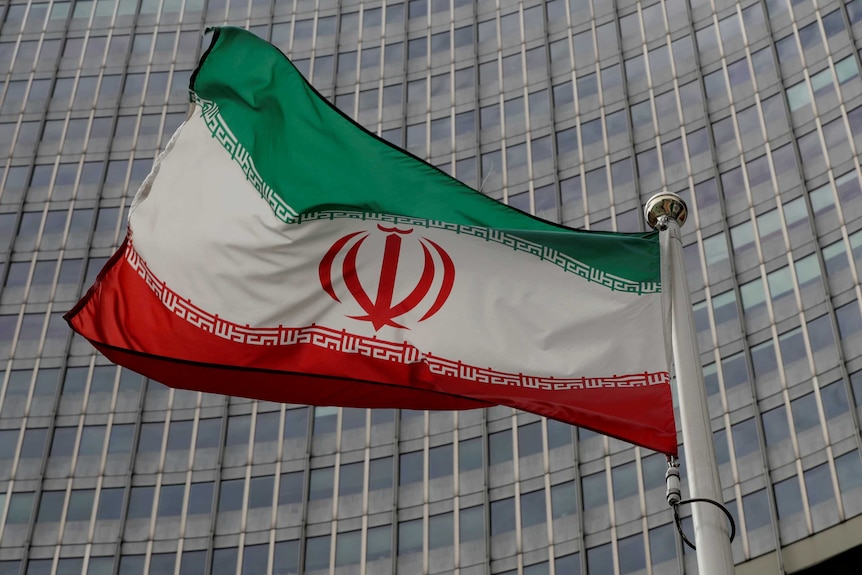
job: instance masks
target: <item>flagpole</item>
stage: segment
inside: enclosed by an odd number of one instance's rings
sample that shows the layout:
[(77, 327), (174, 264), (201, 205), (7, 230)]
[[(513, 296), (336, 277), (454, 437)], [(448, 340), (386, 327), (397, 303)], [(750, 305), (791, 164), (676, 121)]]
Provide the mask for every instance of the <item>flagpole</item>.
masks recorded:
[[(673, 362), (675, 367), (680, 422), (685, 450), (690, 499), (708, 499), (720, 505), (723, 501), (715, 455), (706, 394), (696, 337), (691, 302), (684, 265), (680, 227), (684, 224), (687, 216), (687, 206), (677, 194), (661, 193), (650, 198), (645, 207), (645, 215), (650, 226), (661, 231), (661, 257), (663, 269), (662, 280), (670, 288)], [(732, 575), (735, 571), (728, 530), (728, 521), (720, 507), (700, 501), (691, 503), (698, 570), (700, 575)]]

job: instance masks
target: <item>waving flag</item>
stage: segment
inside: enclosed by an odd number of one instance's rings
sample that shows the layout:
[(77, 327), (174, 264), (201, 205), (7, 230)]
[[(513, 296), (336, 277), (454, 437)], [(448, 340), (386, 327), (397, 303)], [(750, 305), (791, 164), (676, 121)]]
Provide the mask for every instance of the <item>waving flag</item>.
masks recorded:
[(66, 316), (71, 326), (113, 361), (169, 386), (277, 401), (318, 405), (423, 409), (469, 409), (503, 404), (574, 424), (667, 453), (676, 453), (676, 438), (664, 340), (658, 234), (618, 234), (576, 231), (544, 222), (485, 197), (433, 167), (371, 135), (325, 101), (275, 47), (240, 29), (220, 28), (191, 79), (191, 110), (133, 200), (127, 238), (83, 299)]

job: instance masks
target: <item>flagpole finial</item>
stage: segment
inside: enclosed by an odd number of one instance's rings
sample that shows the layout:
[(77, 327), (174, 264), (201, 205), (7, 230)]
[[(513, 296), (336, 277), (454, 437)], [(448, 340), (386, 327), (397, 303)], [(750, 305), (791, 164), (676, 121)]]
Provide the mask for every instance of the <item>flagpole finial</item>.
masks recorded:
[(684, 224), (687, 218), (687, 206), (680, 196), (674, 193), (664, 192), (652, 196), (647, 202), (644, 209), (645, 218), (652, 229), (663, 230), (667, 228), (667, 220), (671, 219), (676, 221), (680, 227)]

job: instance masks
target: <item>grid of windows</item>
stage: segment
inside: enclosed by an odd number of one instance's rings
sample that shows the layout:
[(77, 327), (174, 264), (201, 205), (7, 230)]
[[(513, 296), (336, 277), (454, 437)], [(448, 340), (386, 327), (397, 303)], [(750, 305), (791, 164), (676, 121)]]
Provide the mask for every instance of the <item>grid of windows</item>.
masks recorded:
[(862, 263), (862, 77), (862, 0), (742, 0), (720, 6), (703, 0), (523, 0), (374, 0), (365, 2), (242, 0), (10, 0), (0, 13), (0, 574), (289, 573), (350, 572), (364, 562), (368, 573), (432, 572), (548, 574), (552, 573), (677, 572), (694, 558), (680, 547), (662, 496), (664, 458), (583, 430), (500, 408), (455, 414), (288, 406), (172, 390), (110, 365), (67, 331), (61, 316), (90, 284), (122, 238), (131, 197), (186, 112), (188, 80), (203, 46), (202, 28), (224, 22), (246, 27), (280, 47), (324, 96), (371, 131), (405, 148), (492, 197), (551, 221), (596, 230), (641, 231), (641, 204), (659, 190), (683, 195), (694, 216), (684, 230), (685, 257), (726, 503), (742, 528), (733, 548), (737, 562), (760, 556), (861, 514), (862, 315), (859, 300)]

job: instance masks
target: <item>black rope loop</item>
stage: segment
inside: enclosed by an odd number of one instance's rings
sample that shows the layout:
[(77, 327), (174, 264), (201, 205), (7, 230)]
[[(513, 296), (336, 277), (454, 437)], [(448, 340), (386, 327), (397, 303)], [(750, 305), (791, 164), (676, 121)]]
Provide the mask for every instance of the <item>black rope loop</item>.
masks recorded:
[(732, 543), (735, 537), (736, 531), (736, 526), (733, 517), (728, 509), (722, 504), (707, 498), (692, 498), (685, 500), (680, 500), (677, 504), (673, 505), (675, 523), (678, 531), (684, 543), (694, 550), (696, 550), (695, 545), (687, 538), (682, 529), (681, 522), (678, 510), (679, 506), (686, 504), (698, 502), (702, 502), (711, 504), (719, 508), (726, 516), (730, 523), (730, 542)]

